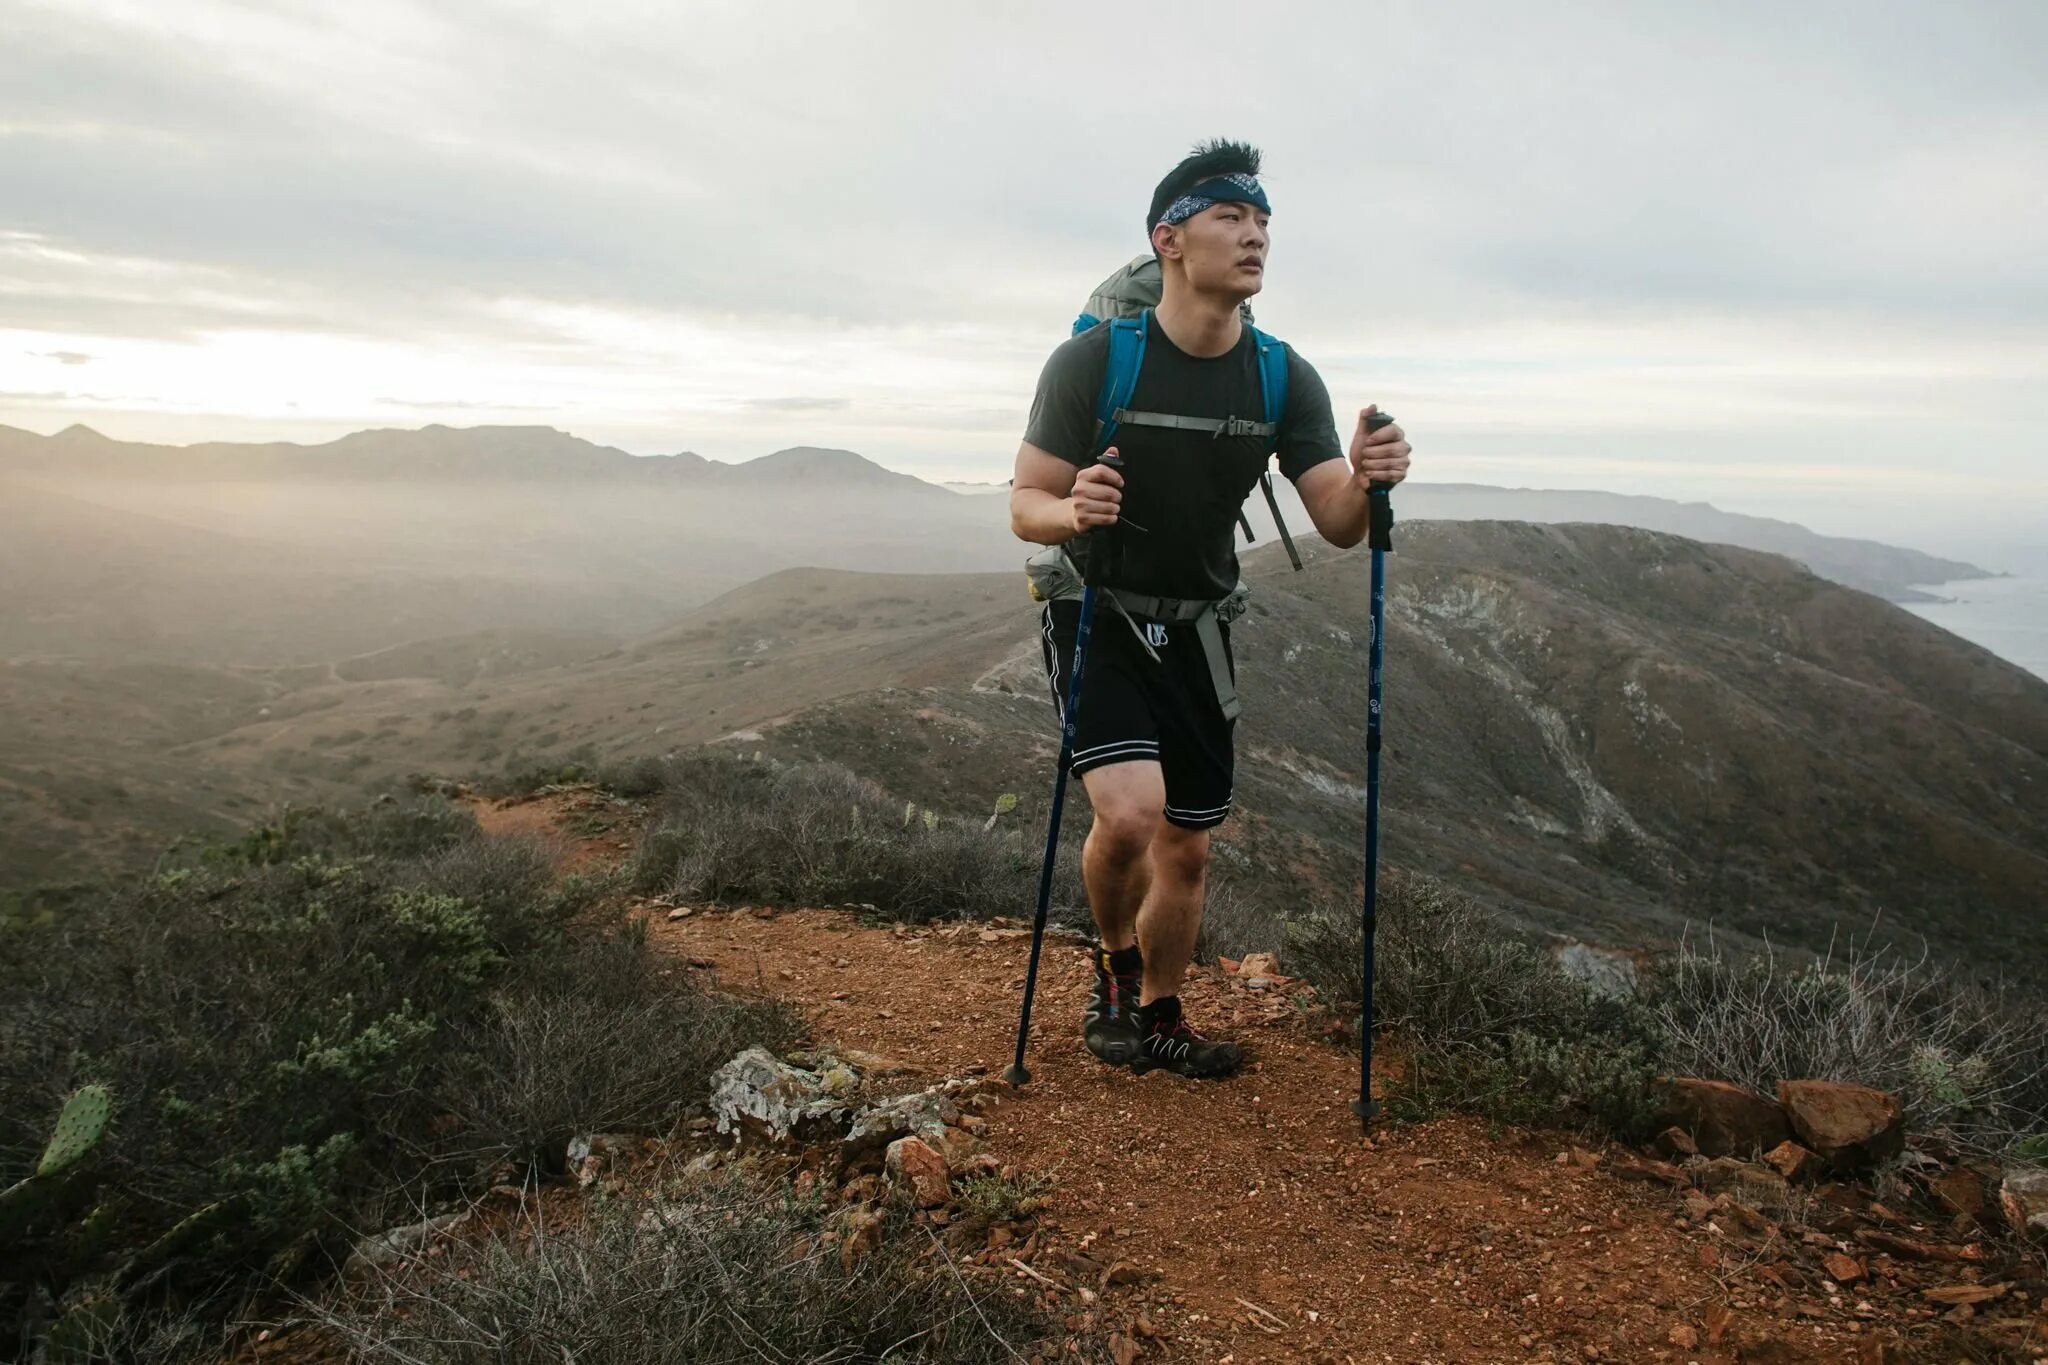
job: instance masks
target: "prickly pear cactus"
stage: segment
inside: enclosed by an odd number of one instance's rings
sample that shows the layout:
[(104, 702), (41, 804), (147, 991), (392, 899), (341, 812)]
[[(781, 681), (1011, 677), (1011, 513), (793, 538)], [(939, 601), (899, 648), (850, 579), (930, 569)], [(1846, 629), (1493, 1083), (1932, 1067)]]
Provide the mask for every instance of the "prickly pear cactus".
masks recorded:
[(66, 1103), (36, 1171), (38, 1177), (51, 1177), (61, 1174), (85, 1158), (96, 1146), (104, 1133), (112, 1107), (111, 1096), (105, 1086), (89, 1085), (75, 1092)]
[(0, 1188), (0, 1250), (16, 1249), (35, 1236), (38, 1228), (79, 1189), (77, 1178), (83, 1173), (80, 1165), (102, 1138), (111, 1110), (111, 1097), (104, 1086), (93, 1085), (82, 1088), (67, 1101), (36, 1171), (9, 1187)]

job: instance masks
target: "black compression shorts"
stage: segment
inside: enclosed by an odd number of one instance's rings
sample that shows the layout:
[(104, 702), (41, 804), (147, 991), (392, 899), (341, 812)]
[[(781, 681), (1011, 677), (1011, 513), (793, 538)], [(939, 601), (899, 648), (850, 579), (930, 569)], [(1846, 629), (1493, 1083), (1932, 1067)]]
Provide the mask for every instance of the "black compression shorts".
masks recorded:
[[(1199, 831), (1220, 824), (1230, 812), (1234, 780), (1233, 721), (1224, 717), (1195, 625), (1138, 622), (1158, 656), (1158, 663), (1146, 654), (1128, 621), (1104, 595), (1099, 596), (1087, 653), (1071, 771), (1076, 775), (1116, 762), (1143, 761), (1160, 763), (1165, 784), (1164, 818), (1180, 827)], [(1079, 602), (1062, 601), (1046, 604), (1042, 626), (1042, 648), (1054, 701), (1063, 722)], [(1221, 627), (1228, 655), (1229, 627)]]

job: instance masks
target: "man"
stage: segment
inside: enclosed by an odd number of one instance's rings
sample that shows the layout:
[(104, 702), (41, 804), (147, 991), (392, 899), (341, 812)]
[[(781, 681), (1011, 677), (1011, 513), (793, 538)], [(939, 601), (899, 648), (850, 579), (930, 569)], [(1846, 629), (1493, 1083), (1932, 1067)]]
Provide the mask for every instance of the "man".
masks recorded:
[[(1011, 503), (1012, 529), (1024, 541), (1057, 546), (1091, 531), (1115, 538), (1105, 584), (1126, 594), (1098, 618), (1086, 664), (1071, 771), (1081, 777), (1095, 814), (1083, 853), (1083, 877), (1099, 935), (1094, 998), (1084, 1017), (1084, 1043), (1105, 1062), (1203, 1077), (1229, 1075), (1242, 1059), (1237, 1044), (1206, 1039), (1185, 1020), (1177, 992), (1193, 954), (1203, 903), (1211, 829), (1225, 818), (1232, 803), (1234, 718), (1219, 697), (1218, 664), (1207, 658), (1197, 627), (1184, 619), (1116, 619), (1124, 599), (1224, 599), (1236, 587), (1235, 519), (1271, 455), (1294, 484), (1319, 534), (1337, 547), (1355, 546), (1369, 531), (1369, 485), (1399, 483), (1409, 470), (1410, 447), (1398, 425), (1368, 433), (1363, 409), (1344, 458), (1325, 386), (1313, 368), (1290, 350), (1287, 407), (1275, 435), (1244, 435), (1161, 424), (1119, 423), (1110, 453), (1121, 456), (1123, 473), (1097, 463), (1095, 406), (1107, 364), (1109, 327), (1100, 325), (1059, 346), (1044, 368), (1015, 466)], [(1255, 147), (1220, 140), (1199, 146), (1158, 184), (1146, 223), (1163, 275), (1162, 301), (1152, 313), (1131, 413), (1201, 419), (1250, 418), (1264, 413), (1258, 357), (1239, 308), (1263, 285), (1270, 213)], [(1078, 603), (1054, 600), (1045, 609), (1046, 655), (1057, 705), (1070, 672)]]

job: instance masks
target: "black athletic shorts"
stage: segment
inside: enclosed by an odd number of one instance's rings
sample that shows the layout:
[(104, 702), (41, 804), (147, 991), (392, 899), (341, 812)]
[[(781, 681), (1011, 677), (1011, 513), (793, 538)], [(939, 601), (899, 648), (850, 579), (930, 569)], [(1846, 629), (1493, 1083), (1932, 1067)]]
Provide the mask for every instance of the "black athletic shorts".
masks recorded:
[[(1199, 831), (1220, 824), (1230, 812), (1234, 779), (1233, 721), (1224, 717), (1195, 625), (1138, 622), (1159, 657), (1157, 663), (1145, 653), (1130, 621), (1104, 597), (1099, 598), (1086, 659), (1071, 771), (1076, 775), (1116, 762), (1151, 761), (1161, 764), (1165, 789), (1164, 818), (1180, 827)], [(1077, 600), (1047, 603), (1042, 621), (1043, 651), (1054, 701), (1063, 725), (1079, 606)], [(1224, 651), (1229, 655), (1229, 627), (1223, 626)]]

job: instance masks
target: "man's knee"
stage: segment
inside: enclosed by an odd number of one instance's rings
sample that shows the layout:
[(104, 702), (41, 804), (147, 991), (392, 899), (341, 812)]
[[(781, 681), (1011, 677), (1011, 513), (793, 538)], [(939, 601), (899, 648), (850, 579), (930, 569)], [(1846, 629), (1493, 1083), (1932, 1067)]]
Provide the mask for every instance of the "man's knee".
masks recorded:
[(1095, 812), (1089, 840), (1102, 854), (1117, 862), (1134, 861), (1146, 853), (1158, 824), (1158, 814), (1135, 803), (1100, 804)]
[(1209, 831), (1190, 831), (1171, 825), (1156, 826), (1156, 837), (1151, 844), (1155, 875), (1189, 884), (1199, 883), (1204, 877), (1210, 853)]

